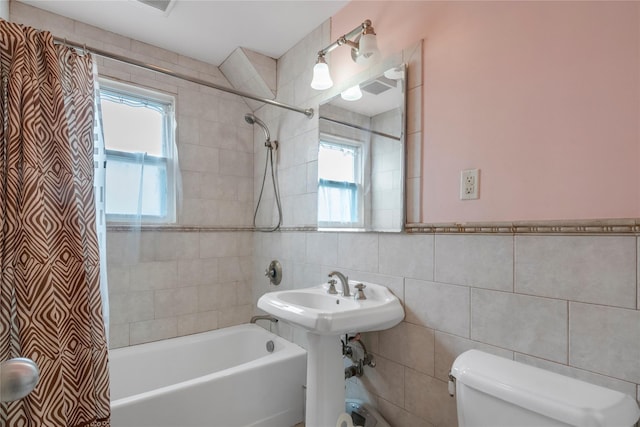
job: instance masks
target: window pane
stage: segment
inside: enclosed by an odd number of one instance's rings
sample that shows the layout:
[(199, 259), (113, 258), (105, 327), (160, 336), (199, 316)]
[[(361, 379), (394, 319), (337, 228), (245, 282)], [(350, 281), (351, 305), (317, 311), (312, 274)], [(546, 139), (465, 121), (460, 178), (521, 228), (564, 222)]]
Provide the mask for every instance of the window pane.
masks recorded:
[(133, 106), (103, 98), (101, 102), (105, 143), (106, 149), (129, 152), (145, 152), (150, 155), (157, 156), (164, 156), (164, 114), (156, 109), (143, 106)]
[(321, 144), (319, 148), (319, 158), (318, 163), (319, 167), (318, 174), (319, 178), (335, 181), (349, 182), (353, 183), (356, 182), (356, 155), (357, 147), (341, 146), (330, 144)]
[[(106, 198), (107, 214), (138, 216), (139, 212), (139, 205), (141, 205), (141, 216), (166, 216), (165, 200), (167, 192), (166, 183), (166, 164), (145, 164), (143, 169), (141, 164), (109, 158), (107, 162), (106, 175)], [(142, 186), (140, 184), (141, 168), (143, 172)]]
[(357, 206), (356, 197), (357, 189), (356, 185), (331, 183), (326, 185), (324, 181), (321, 181), (318, 191), (318, 220), (321, 222), (344, 223), (357, 223)]

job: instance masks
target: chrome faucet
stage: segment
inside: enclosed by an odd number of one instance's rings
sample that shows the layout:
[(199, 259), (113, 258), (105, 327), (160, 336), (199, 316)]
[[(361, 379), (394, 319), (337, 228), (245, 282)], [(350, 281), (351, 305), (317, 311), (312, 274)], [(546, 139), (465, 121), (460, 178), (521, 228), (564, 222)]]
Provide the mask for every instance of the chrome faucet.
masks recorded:
[(327, 275), (330, 278), (335, 275), (339, 278), (342, 284), (343, 294), (343, 296), (347, 297), (351, 296), (350, 290), (348, 282), (348, 277), (345, 276), (341, 273), (337, 271), (333, 271)]

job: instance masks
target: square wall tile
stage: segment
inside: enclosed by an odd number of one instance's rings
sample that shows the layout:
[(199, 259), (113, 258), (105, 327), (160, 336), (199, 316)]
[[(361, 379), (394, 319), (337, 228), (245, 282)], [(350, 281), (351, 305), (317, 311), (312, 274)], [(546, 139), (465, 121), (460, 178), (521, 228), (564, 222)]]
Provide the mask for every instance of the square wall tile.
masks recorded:
[(433, 427), (433, 424), (419, 418), (415, 415), (400, 407), (389, 402), (381, 398), (377, 398), (377, 408), (380, 413), (388, 423), (395, 427)]
[(130, 324), (130, 345), (142, 344), (142, 343), (161, 340), (176, 337), (177, 335), (177, 322), (176, 318), (168, 318), (164, 319), (152, 320), (133, 323)]
[(194, 313), (197, 311), (198, 299), (198, 287), (183, 287), (181, 288), (166, 290), (159, 290), (154, 292), (155, 318), (157, 319)]
[(337, 262), (339, 266), (350, 269), (374, 272), (378, 272), (378, 234), (374, 233), (338, 233), (338, 257)]
[(448, 393), (447, 383), (430, 376), (425, 375), (407, 368), (405, 371), (405, 404), (404, 408), (421, 419), (429, 422), (437, 426), (457, 427), (456, 401)]
[(325, 265), (337, 265), (338, 261), (338, 233), (331, 233), (313, 232), (306, 235), (306, 258), (308, 262)]
[(513, 359), (513, 352), (508, 350), (471, 340), (456, 336), (437, 331), (435, 334), (435, 377), (443, 381), (448, 381), (448, 374), (452, 366), (455, 359), (461, 354), (469, 350), (474, 349), (479, 350), (509, 359)]
[(201, 258), (213, 258), (226, 257), (240, 255), (240, 237), (239, 233), (226, 232), (220, 233), (212, 232), (210, 233), (199, 233), (200, 255)]
[(178, 317), (178, 335), (180, 336), (203, 332), (218, 329), (218, 312), (214, 311), (209, 311), (207, 312), (203, 312), (185, 315)]
[(416, 279), (429, 280), (433, 280), (433, 261), (434, 239), (432, 235), (420, 234), (413, 235), (397, 234), (380, 234), (379, 239), (379, 260), (378, 267), (380, 273), (390, 275)]
[(573, 366), (635, 383), (640, 383), (640, 311), (578, 303), (570, 303), (569, 310), (569, 323), (570, 341), (569, 364)]
[(364, 376), (360, 378), (367, 390), (398, 406), (404, 406), (405, 402), (405, 398), (404, 367), (400, 364), (394, 362), (382, 357), (376, 357), (376, 365), (375, 369), (371, 369), (365, 368), (366, 372)]
[(471, 296), (471, 339), (478, 341), (559, 362), (566, 363), (568, 339), (567, 325), (568, 313), (567, 302), (563, 301), (488, 290), (472, 289)]
[(401, 322), (400, 324), (390, 329), (378, 332), (378, 351), (380, 355), (408, 367), (429, 375), (433, 375), (434, 369), (434, 330), (405, 322)]
[(628, 236), (516, 236), (515, 288), (516, 292), (567, 300), (629, 308), (635, 308), (637, 303), (636, 296), (636, 238)]
[(513, 291), (513, 237), (509, 236), (483, 235), (464, 235), (435, 235), (435, 280), (439, 282), (464, 285), (498, 290)]
[(152, 290), (142, 292), (134, 292), (110, 294), (109, 298), (110, 324), (120, 324), (154, 319), (154, 298)]
[(177, 287), (177, 261), (167, 261), (165, 262), (147, 262), (137, 264), (131, 267), (130, 274), (130, 285), (131, 289), (136, 291), (165, 289)]
[(129, 346), (129, 323), (121, 324), (114, 324), (111, 322), (109, 326), (109, 349), (113, 349), (118, 348)]
[(594, 384), (634, 396), (636, 385), (630, 382), (620, 380), (569, 366), (548, 361), (519, 353), (515, 353), (515, 359), (516, 361), (570, 377)]
[(469, 309), (470, 299), (470, 289), (469, 287), (406, 279), (405, 284), (405, 318), (407, 322), (465, 337), (469, 337), (470, 329)]

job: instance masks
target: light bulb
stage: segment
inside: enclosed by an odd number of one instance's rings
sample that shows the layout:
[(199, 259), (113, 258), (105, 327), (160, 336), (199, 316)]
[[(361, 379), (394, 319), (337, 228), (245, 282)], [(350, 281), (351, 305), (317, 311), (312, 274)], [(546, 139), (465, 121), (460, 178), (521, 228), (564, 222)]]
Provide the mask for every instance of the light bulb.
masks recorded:
[(341, 98), (347, 101), (356, 101), (362, 98), (363, 95), (359, 85), (354, 86), (347, 89), (341, 93)]
[(311, 87), (316, 90), (324, 90), (329, 88), (333, 86), (333, 82), (331, 78), (329, 68), (325, 61), (323, 57), (318, 57), (318, 61), (315, 65), (313, 69), (313, 79), (312, 77)]

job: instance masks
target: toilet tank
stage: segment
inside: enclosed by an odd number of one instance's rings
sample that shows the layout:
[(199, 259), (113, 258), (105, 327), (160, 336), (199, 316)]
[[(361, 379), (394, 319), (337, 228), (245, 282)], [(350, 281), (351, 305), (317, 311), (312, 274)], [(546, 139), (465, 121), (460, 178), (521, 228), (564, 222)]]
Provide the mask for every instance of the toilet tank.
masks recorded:
[(592, 427), (632, 427), (640, 416), (640, 411), (636, 402), (631, 396), (609, 389), (548, 371), (476, 350), (470, 350), (460, 355), (453, 363), (450, 378), (454, 381), (459, 427), (540, 427), (563, 426)]

